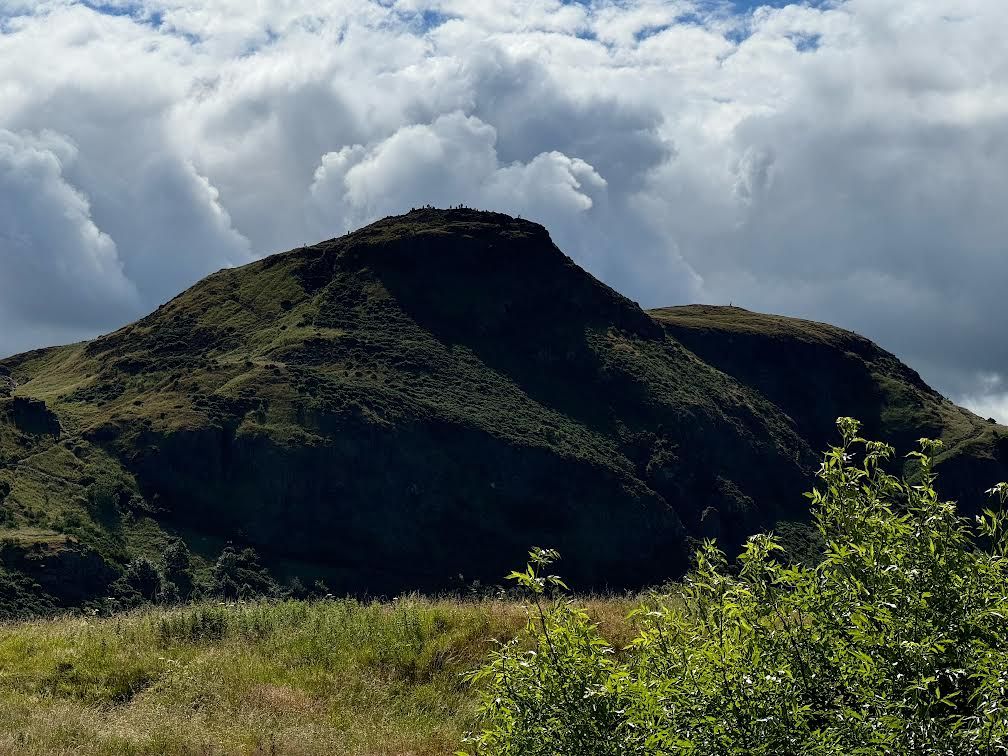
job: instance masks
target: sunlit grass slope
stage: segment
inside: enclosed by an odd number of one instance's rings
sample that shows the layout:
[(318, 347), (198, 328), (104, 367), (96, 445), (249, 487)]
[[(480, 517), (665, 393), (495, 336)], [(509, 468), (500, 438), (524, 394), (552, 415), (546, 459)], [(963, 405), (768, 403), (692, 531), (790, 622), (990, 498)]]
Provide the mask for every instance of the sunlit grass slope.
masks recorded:
[[(462, 675), (482, 664), (494, 640), (512, 638), (527, 620), (521, 605), (500, 601), (455, 602), (405, 598), (389, 603), (361, 603), (350, 600), (219, 605), (208, 604), (101, 619), (73, 618), (0, 626), (0, 754), (412, 754), (420, 756), (454, 753), (475, 716), (474, 694)], [(611, 638), (630, 640), (630, 599), (589, 600), (588, 609)]]

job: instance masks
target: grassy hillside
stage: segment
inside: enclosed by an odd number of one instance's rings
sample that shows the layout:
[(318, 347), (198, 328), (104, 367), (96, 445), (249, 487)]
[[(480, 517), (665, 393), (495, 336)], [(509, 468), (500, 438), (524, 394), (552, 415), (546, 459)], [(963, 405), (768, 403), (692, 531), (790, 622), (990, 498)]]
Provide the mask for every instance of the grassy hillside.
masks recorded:
[(136, 323), (90, 342), (35, 351), (0, 361), (0, 609), (78, 605), (103, 594), (129, 563), (146, 555), (159, 559), (176, 537), (187, 542), (194, 574), (207, 576), (227, 543), (254, 546), (278, 579), (323, 580), (335, 593), (382, 594), (451, 588), (473, 580), (496, 582), (535, 542), (555, 546), (569, 557), (575, 583), (586, 588), (637, 587), (683, 574), (694, 539), (714, 535), (730, 546), (768, 524), (807, 519), (804, 489), (837, 414), (860, 414), (882, 438), (939, 434), (948, 440), (947, 476), (966, 500), (1005, 475), (1006, 429), (986, 424), (938, 397), (911, 371), (867, 341), (828, 327), (727, 309), (693, 308), (647, 312), (578, 268), (537, 224), (494, 213), (424, 209), (378, 222), (358, 232), (214, 274)]
[(945, 448), (938, 460), (944, 485), (970, 511), (980, 499), (979, 493), (1004, 476), (1008, 463), (1008, 428), (959, 407), (924, 383), (918, 374), (891, 354), (860, 335), (823, 323), (751, 312), (741, 308), (694, 305), (656, 309), (650, 312), (670, 334), (705, 361), (760, 392), (788, 414), (814, 449), (826, 447), (838, 409), (863, 420), (868, 436), (883, 438), (900, 448), (910, 447), (920, 436), (942, 439)]
[[(496, 601), (465, 603), (404, 598), (387, 604), (338, 601), (199, 605), (171, 610), (137, 612), (111, 619), (79, 618), (0, 626), (0, 754), (190, 754), (387, 755), (439, 756), (456, 751), (475, 716), (476, 697), (462, 675), (480, 666), (495, 640), (511, 639), (525, 623), (525, 612), (518, 604)], [(589, 600), (587, 608), (613, 638), (629, 640), (633, 628), (625, 618), (631, 600)]]

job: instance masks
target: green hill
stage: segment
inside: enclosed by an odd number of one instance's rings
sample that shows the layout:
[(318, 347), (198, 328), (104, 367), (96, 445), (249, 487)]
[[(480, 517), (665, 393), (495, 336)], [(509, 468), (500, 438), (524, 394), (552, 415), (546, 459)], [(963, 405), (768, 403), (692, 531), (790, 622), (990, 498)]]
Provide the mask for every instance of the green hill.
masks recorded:
[(564, 552), (567, 575), (581, 588), (635, 587), (682, 574), (692, 538), (711, 535), (733, 543), (760, 527), (805, 517), (804, 491), (839, 414), (861, 415), (871, 433), (898, 441), (907, 435), (939, 435), (947, 441), (948, 494), (978, 502), (981, 489), (1007, 476), (1008, 432), (946, 402), (892, 356), (865, 340), (832, 327), (724, 308), (672, 308), (649, 313), (578, 268), (538, 225), (499, 214), (425, 209), (381, 221), (352, 234), (214, 274), (136, 323), (90, 342), (35, 351), (0, 361), (0, 425), (0, 597), (11, 607), (30, 600), (69, 605), (101, 592), (132, 557), (159, 554), (175, 535), (186, 540), (204, 570), (228, 541), (253, 546), (280, 577), (324, 578), (333, 591), (377, 594), (442, 589), (475, 579), (496, 581), (537, 542)]
[(1008, 464), (1008, 429), (956, 405), (923, 382), (919, 375), (892, 355), (858, 334), (826, 324), (751, 312), (739, 308), (696, 305), (651, 310), (670, 335), (707, 362), (758, 391), (793, 418), (798, 432), (815, 449), (824, 449), (836, 440), (833, 423), (839, 409), (861, 420), (868, 438), (883, 438), (900, 449), (913, 448), (920, 437), (941, 438), (945, 445), (940, 457), (943, 493), (960, 498), (966, 511), (978, 502), (981, 492), (1003, 478)]

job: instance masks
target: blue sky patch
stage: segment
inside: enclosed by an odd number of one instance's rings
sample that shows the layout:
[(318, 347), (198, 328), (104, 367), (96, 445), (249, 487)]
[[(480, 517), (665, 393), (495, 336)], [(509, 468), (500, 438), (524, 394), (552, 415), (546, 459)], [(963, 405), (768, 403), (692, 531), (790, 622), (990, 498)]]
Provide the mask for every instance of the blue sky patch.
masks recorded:
[(797, 33), (789, 35), (789, 37), (799, 52), (813, 52), (818, 49), (821, 39), (821, 34), (812, 34)]
[(416, 12), (399, 11), (395, 14), (401, 22), (407, 25), (418, 34), (423, 35), (439, 27), (448, 21), (456, 17), (439, 11), (438, 11), (429, 9)]
[(185, 40), (191, 45), (199, 44), (202, 40), (198, 35), (180, 31), (165, 25), (162, 11), (146, 11), (142, 2), (96, 2), (92, 0), (79, 0), (79, 4), (103, 15), (129, 18), (135, 23), (144, 25), (168, 35), (175, 36)]
[(157, 28), (163, 23), (162, 13), (158, 12), (146, 12), (141, 2), (120, 2), (116, 3), (102, 2), (95, 2), (91, 0), (81, 0), (81, 4), (94, 11), (104, 15), (123, 17), (128, 17), (136, 21)]
[(844, 0), (734, 0), (728, 0), (728, 5), (737, 13), (749, 13), (761, 7), (781, 8), (790, 5), (803, 5), (815, 8), (838, 4)]
[[(814, 8), (826, 8), (842, 5), (847, 0), (699, 0), (698, 4), (701, 9), (697, 12), (685, 13), (676, 18), (674, 24), (679, 25), (685, 24), (706, 25), (712, 16), (736, 21), (725, 34), (726, 39), (736, 45), (745, 41), (751, 34), (749, 20), (753, 12), (763, 7), (782, 8), (791, 5), (799, 5)], [(799, 51), (813, 51), (819, 47), (820, 37), (816, 35), (793, 35), (792, 40)], [(671, 25), (659, 25), (639, 30), (634, 37), (639, 42), (665, 31)], [(581, 5), (590, 7), (592, 3), (588, 0), (560, 0), (566, 5)], [(595, 35), (590, 29), (578, 31), (577, 36), (583, 39), (596, 40)]]
[[(636, 41), (640, 42), (649, 38), (657, 35), (669, 29), (673, 25), (667, 24), (659, 25), (649, 26), (637, 31), (634, 36)], [(679, 21), (677, 18), (677, 24)]]

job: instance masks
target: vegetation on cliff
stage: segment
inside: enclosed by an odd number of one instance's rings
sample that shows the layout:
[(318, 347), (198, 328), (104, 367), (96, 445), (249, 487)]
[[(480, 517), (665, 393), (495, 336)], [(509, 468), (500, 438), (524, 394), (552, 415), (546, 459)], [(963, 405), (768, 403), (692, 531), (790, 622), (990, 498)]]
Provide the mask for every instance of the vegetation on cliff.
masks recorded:
[[(714, 536), (731, 549), (762, 528), (777, 527), (791, 552), (809, 550), (807, 510), (798, 492), (807, 488), (824, 433), (836, 415), (858, 411), (881, 439), (898, 442), (908, 434), (942, 437), (946, 452), (939, 465), (949, 494), (974, 507), (987, 481), (1007, 478), (1008, 431), (959, 409), (926, 387), (915, 374), (877, 346), (837, 328), (723, 308), (681, 308), (647, 312), (578, 268), (537, 224), (490, 212), (424, 209), (378, 222), (355, 233), (214, 274), (136, 323), (87, 343), (37, 350), (0, 362), (0, 613), (74, 606), (129, 607), (137, 598), (287, 594), (322, 583), (335, 594), (384, 595), (497, 581), (535, 543), (549, 543), (568, 557), (572, 581), (584, 588), (635, 588), (682, 575), (698, 540)], [(225, 588), (218, 565), (226, 547), (271, 572), (260, 580), (252, 569)], [(179, 570), (163, 556), (183, 542), (192, 588), (169, 579), (155, 592), (151, 572)]]

